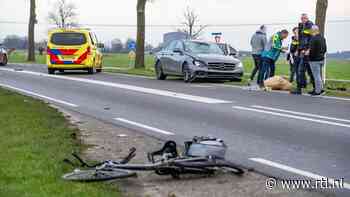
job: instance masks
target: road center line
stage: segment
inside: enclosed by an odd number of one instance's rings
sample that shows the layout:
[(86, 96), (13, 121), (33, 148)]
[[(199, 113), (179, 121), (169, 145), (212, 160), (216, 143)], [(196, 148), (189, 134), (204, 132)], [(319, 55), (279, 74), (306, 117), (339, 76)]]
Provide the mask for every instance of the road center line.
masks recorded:
[(322, 120), (311, 118), (299, 116), (293, 115), (285, 114), (269, 111), (262, 110), (251, 108), (244, 107), (238, 106), (233, 106), (234, 109), (244, 110), (247, 111), (252, 111), (267, 114), (283, 117), (296, 119), (308, 121), (314, 122), (331, 125), (336, 126), (345, 127), (350, 128), (350, 125), (327, 121), (326, 120)]
[(0, 70), (27, 74), (39, 76), (60, 79), (68, 80), (87, 83), (106, 86), (112, 87), (129, 90), (143, 93), (169, 97), (197, 102), (209, 104), (220, 104), (231, 103), (234, 101), (230, 101), (212, 98), (192, 95), (169, 91), (156, 89), (147, 88), (131, 85), (116, 83), (108, 82), (104, 81), (94, 80), (82, 78), (68, 77), (67, 76), (51, 75), (47, 74), (28, 71), (15, 71), (12, 69), (0, 68)]
[(298, 115), (313, 117), (318, 118), (331, 120), (345, 122), (349, 122), (350, 124), (350, 120), (337, 118), (334, 117), (324, 116), (314, 114), (299, 112), (287, 110), (275, 108), (262, 106), (256, 105), (250, 106), (254, 108), (255, 108), (268, 110), (282, 112)]
[[(271, 161), (261, 158), (250, 158), (249, 160), (262, 164), (272, 167), (273, 167), (286, 171), (303, 176), (311, 178), (316, 180), (320, 180), (323, 178), (327, 178), (327, 177), (312, 173), (313, 172), (310, 172), (298, 169), (285, 165)], [(348, 183), (344, 183), (344, 188), (345, 188), (350, 190), (350, 184)], [(331, 178), (328, 178), (329, 183), (331, 184), (335, 182), (335, 180)]]
[(146, 129), (152, 131), (163, 134), (168, 135), (175, 135), (174, 133), (170, 132), (160, 129), (153, 127), (140, 123), (139, 123), (129, 120), (122, 118), (115, 118), (115, 120), (129, 124), (135, 126)]
[(16, 91), (24, 93), (30, 95), (35, 96), (48, 100), (58, 103), (66, 105), (72, 107), (78, 107), (78, 105), (68, 102), (61, 100), (46, 96), (33, 92), (26, 90), (18, 88), (8, 85), (4, 84), (0, 84), (0, 86), (10, 89), (16, 90)]

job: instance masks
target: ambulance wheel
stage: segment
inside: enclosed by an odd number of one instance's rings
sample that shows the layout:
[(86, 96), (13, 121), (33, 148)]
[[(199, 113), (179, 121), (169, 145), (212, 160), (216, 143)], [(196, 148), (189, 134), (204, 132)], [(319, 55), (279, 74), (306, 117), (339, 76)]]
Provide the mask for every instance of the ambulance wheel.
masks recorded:
[(89, 68), (87, 69), (88, 73), (89, 74), (94, 74), (94, 68)]
[(48, 68), (50, 69), (48, 69), (48, 74), (52, 74), (50, 75), (55, 74), (55, 69)]
[(98, 69), (96, 69), (97, 74), (98, 73), (101, 73), (102, 71), (102, 69), (100, 68)]

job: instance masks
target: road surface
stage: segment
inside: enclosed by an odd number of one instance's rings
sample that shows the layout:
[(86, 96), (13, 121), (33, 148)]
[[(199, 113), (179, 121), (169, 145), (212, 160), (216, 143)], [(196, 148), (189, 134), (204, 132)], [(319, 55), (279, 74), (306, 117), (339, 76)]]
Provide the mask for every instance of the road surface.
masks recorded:
[(178, 79), (159, 81), (149, 78), (124, 75), (103, 73), (94, 75), (88, 75), (84, 73), (71, 73), (51, 75), (46, 74), (46, 66), (38, 65), (11, 64), (6, 67), (0, 67), (0, 86), (51, 102), (62, 107), (72, 110), (121, 126), (136, 130), (165, 140), (172, 139), (179, 141), (189, 139), (194, 136), (211, 135), (219, 137), (225, 140), (229, 147), (228, 157), (236, 162), (271, 176), (282, 178), (290, 178), (319, 179), (324, 176), (336, 179), (345, 178), (344, 190), (335, 190), (339, 196), (350, 196), (350, 100), (327, 97), (296, 96), (282, 93), (250, 91), (237, 87), (233, 87), (218, 83), (200, 83), (186, 84)]

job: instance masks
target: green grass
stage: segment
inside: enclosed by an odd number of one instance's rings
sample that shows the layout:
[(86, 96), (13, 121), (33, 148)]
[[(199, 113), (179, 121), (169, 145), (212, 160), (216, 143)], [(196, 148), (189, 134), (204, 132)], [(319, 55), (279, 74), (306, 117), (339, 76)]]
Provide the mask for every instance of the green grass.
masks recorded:
[(72, 137), (78, 130), (69, 128), (69, 124), (57, 110), (49, 107), (44, 103), (0, 88), (0, 134), (1, 138), (0, 149), (0, 196), (3, 197), (69, 197), (73, 196), (86, 197), (114, 197), (119, 196), (117, 189), (108, 184), (87, 184), (66, 182), (61, 179), (62, 175), (70, 170), (69, 166), (62, 162), (64, 158), (68, 157), (73, 150), (79, 150), (79, 144)]
[[(13, 52), (12, 52), (9, 57), (9, 62), (12, 63), (20, 63), (27, 62), (27, 56), (25, 51), (21, 50), (17, 50)], [(46, 56), (44, 55), (39, 56), (41, 55), (36, 54), (36, 61), (30, 63), (46, 64)]]

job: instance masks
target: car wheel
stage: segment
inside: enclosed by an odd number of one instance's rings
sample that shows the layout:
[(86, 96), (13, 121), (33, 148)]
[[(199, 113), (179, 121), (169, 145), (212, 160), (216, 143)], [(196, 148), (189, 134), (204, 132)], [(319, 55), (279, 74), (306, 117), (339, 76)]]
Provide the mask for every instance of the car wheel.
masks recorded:
[(4, 55), (2, 65), (5, 66), (7, 65), (8, 61), (7, 55)]
[(162, 62), (158, 61), (155, 66), (156, 76), (158, 80), (165, 80), (167, 76), (167, 75), (164, 74), (162, 68), (161, 63)]
[(191, 72), (191, 71), (188, 66), (189, 65), (184, 65), (183, 70), (183, 79), (185, 83), (189, 83), (193, 81), (194, 77)]
[(63, 69), (59, 69), (60, 74), (61, 73), (64, 73), (64, 70)]
[(96, 69), (97, 74), (98, 73), (101, 73), (102, 71), (102, 69), (100, 68), (98, 69)]
[(89, 75), (90, 74), (94, 74), (94, 68), (92, 67), (87, 69)]
[(51, 74), (55, 74), (55, 69), (49, 68), (48, 70), (48, 74), (53, 75)]

